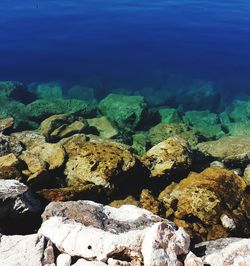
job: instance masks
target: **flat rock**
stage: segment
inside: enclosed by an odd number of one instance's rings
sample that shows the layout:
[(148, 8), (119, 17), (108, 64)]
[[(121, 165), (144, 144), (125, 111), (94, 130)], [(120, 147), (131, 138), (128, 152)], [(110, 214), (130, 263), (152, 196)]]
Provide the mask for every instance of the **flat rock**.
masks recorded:
[(76, 201), (78, 202), (51, 203), (47, 206), (42, 216), (43, 222), (39, 232), (40, 233), (51, 240), (61, 252), (65, 252), (71, 256), (75, 256), (92, 261), (100, 261), (107, 263), (108, 259), (112, 258), (133, 263), (142, 263), (146, 266), (169, 265), (176, 265), (179, 263), (178, 256), (188, 252), (189, 244), (189, 237), (182, 228), (176, 229), (174, 224), (155, 215), (150, 212), (131, 205), (125, 205), (118, 209), (88, 201)]
[(45, 241), (43, 236), (39, 236), (36, 234), (28, 235), (24, 236), (20, 235), (14, 235), (10, 236), (0, 235), (0, 259), (1, 265), (12, 266), (37, 266), (42, 265), (42, 261)]

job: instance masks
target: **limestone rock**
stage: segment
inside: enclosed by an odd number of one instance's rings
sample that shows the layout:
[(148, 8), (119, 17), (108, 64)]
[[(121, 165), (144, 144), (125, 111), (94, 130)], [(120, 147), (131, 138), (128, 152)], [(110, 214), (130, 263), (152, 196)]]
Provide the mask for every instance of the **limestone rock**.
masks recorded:
[(235, 265), (248, 266), (250, 259), (250, 240), (245, 238), (239, 239), (241, 238), (226, 238), (224, 239), (219, 239), (214, 241), (204, 242), (197, 245), (196, 244), (196, 248), (205, 248), (205, 255), (202, 257), (203, 263), (210, 265), (222, 266), (229, 265)]
[(69, 254), (63, 253), (61, 254), (57, 257), (56, 264), (58, 266), (71, 266), (71, 256)]
[(176, 265), (179, 263), (178, 256), (188, 252), (189, 244), (189, 237), (182, 228), (176, 229), (173, 223), (166, 220), (162, 220), (159, 216), (154, 215), (148, 211), (129, 205), (125, 205), (118, 209), (88, 201), (80, 201), (76, 202), (51, 203), (47, 206), (43, 215), (43, 223), (39, 231), (43, 235), (51, 240), (62, 253), (62, 251), (72, 256), (77, 256), (85, 260), (107, 262), (109, 258), (113, 258), (125, 261), (130, 261), (133, 265), (137, 265), (134, 263), (142, 263), (146, 266), (169, 265)]
[(204, 266), (202, 259), (198, 257), (193, 253), (190, 251), (186, 257), (185, 261), (184, 262), (184, 266)]
[(119, 134), (119, 133), (118, 129), (115, 128), (107, 118), (106, 116), (101, 116), (103, 117), (99, 117), (90, 119), (87, 120), (89, 124), (89, 125), (94, 127), (99, 131), (100, 135), (100, 137), (109, 139), (116, 138)]
[(74, 137), (64, 144), (64, 146), (69, 158), (66, 164), (65, 170), (66, 180), (68, 185), (73, 186), (80, 184), (84, 184), (91, 183), (111, 190), (123, 180), (126, 184), (126, 177), (128, 173), (137, 167), (138, 160), (122, 145), (113, 142), (99, 141), (93, 140), (87, 141), (84, 139), (75, 135)]
[(192, 162), (189, 150), (189, 146), (185, 140), (179, 137), (171, 137), (166, 140), (160, 143), (153, 147), (148, 151), (146, 153), (141, 159), (142, 163), (149, 169), (151, 173), (151, 177), (163, 177), (170, 176), (171, 178), (176, 177), (180, 177), (186, 174), (190, 167)]
[(14, 119), (11, 117), (7, 117), (9, 118), (0, 119), (0, 132), (4, 132), (6, 129), (9, 129), (13, 127), (14, 125)]
[(22, 176), (21, 175), (17, 167), (19, 163), (18, 159), (17, 158), (14, 154), (10, 153), (10, 154), (3, 156), (0, 157), (0, 179), (18, 179)]
[(99, 108), (103, 114), (107, 116), (110, 120), (116, 123), (119, 129), (127, 131), (128, 129), (133, 130), (139, 127), (140, 125), (145, 119), (147, 115), (147, 106), (142, 96), (130, 96), (114, 94), (110, 94), (99, 103)]
[(36, 234), (31, 235), (16, 235), (10, 236), (0, 235), (0, 260), (2, 265), (15, 266), (42, 266), (42, 261), (45, 241), (43, 237)]
[(9, 155), (7, 154), (12, 153), (16, 155), (17, 156), (22, 152), (23, 148), (20, 142), (16, 139), (9, 136), (6, 136), (1, 133), (0, 134), (0, 156)]
[(45, 143), (45, 137), (37, 132), (35, 131), (23, 131), (21, 132), (12, 133), (11, 136), (14, 141), (21, 143), (21, 145), (25, 147), (25, 149), (30, 149), (34, 147), (38, 146)]
[(153, 213), (154, 214), (158, 215), (162, 215), (163, 211), (163, 209), (160, 201), (156, 198), (155, 197), (150, 190), (146, 189), (143, 189), (140, 195), (140, 207), (149, 211)]
[(233, 167), (246, 166), (250, 161), (250, 136), (244, 136), (244, 138), (240, 136), (231, 136), (229, 137), (224, 137), (216, 141), (212, 141), (200, 143), (197, 146), (197, 150), (203, 154), (207, 157), (209, 157), (213, 160), (218, 160), (224, 162), (227, 166)]
[[(187, 178), (181, 180), (179, 184), (173, 184), (168, 187), (159, 195), (159, 198), (164, 204), (167, 210), (172, 208), (172, 213), (175, 218), (176, 223), (188, 228), (191, 235), (201, 234), (200, 228), (202, 227), (204, 238), (214, 235), (213, 231), (218, 229), (222, 232), (217, 234), (217, 238), (223, 232), (229, 234), (231, 233), (240, 235), (243, 230), (245, 234), (249, 234), (249, 225), (247, 225), (247, 217), (245, 213), (246, 209), (246, 203), (243, 208), (245, 211), (239, 209), (243, 199), (247, 200), (248, 198), (245, 192), (246, 185), (243, 179), (231, 171), (215, 167), (217, 168), (208, 168), (199, 174), (195, 173), (191, 173)], [(188, 217), (192, 217), (194, 218), (189, 220)]]

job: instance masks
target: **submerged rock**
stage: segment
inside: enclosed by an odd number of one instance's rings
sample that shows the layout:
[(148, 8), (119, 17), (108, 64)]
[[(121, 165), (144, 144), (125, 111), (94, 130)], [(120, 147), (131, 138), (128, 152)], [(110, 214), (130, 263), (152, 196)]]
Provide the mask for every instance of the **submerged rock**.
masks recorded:
[(4, 130), (5, 131), (12, 128), (14, 125), (14, 119), (11, 117), (6, 117), (8, 118), (0, 119), (0, 132), (3, 132), (4, 134)]
[(237, 136), (232, 136), (228, 137), (224, 137), (218, 140), (200, 143), (197, 146), (197, 150), (201, 153), (206, 157), (211, 158), (211, 160), (218, 160), (223, 162), (230, 167), (234, 167), (245, 166), (250, 163), (250, 136), (243, 136), (245, 137)]
[(247, 101), (235, 100), (232, 105), (232, 107), (230, 107), (226, 110), (232, 122), (241, 122), (249, 126), (250, 126), (250, 101)]
[(94, 90), (93, 88), (85, 87), (78, 85), (76, 85), (67, 90), (67, 97), (71, 99), (78, 99), (87, 101), (91, 103), (95, 103), (96, 101), (95, 97), (94, 96)]
[(160, 108), (159, 111), (161, 119), (161, 123), (169, 124), (176, 123), (180, 123), (182, 122), (182, 118), (180, 113), (179, 113), (177, 109), (171, 108)]
[(246, 185), (243, 179), (235, 174), (234, 172), (219, 168), (208, 168), (200, 173), (192, 173), (178, 184), (173, 184), (169, 186), (159, 195), (159, 199), (163, 202), (166, 208), (173, 217), (177, 225), (184, 226), (193, 237), (197, 236), (206, 239), (210, 239), (224, 237), (231, 234), (238, 235), (244, 234), (246, 235), (250, 235), (250, 228), (248, 224), (248, 207), (241, 205), (244, 201), (248, 202), (249, 198), (245, 191)]
[(1, 133), (0, 134), (0, 156), (8, 155), (8, 154), (12, 153), (17, 156), (23, 151), (23, 148), (20, 142), (16, 139), (11, 136), (6, 136)]
[(59, 99), (63, 97), (62, 88), (60, 84), (56, 83), (39, 83), (35, 88), (35, 92), (38, 98), (45, 99), (50, 99), (52, 98)]
[(18, 171), (18, 166), (19, 162), (17, 158), (14, 154), (10, 153), (10, 154), (3, 156), (0, 157), (0, 179), (19, 179), (21, 178), (21, 174), (19, 170)]
[(132, 148), (136, 151), (138, 155), (142, 155), (145, 154), (148, 149), (149, 145), (148, 134), (144, 132), (137, 132), (139, 133), (134, 134), (132, 138), (133, 140)]
[(138, 265), (142, 264), (146, 266), (167, 265), (176, 265), (180, 263), (178, 256), (188, 252), (189, 244), (189, 237), (182, 228), (176, 229), (174, 225), (170, 222), (162, 219), (145, 210), (129, 205), (125, 205), (118, 209), (88, 201), (77, 201), (79, 202), (52, 203), (47, 206), (43, 215), (43, 223), (39, 231), (39, 233), (50, 239), (56, 246), (60, 252), (65, 252), (72, 256), (76, 256), (89, 261), (108, 263), (112, 259), (120, 260), (125, 263), (129, 262), (134, 265)]
[(147, 105), (144, 100), (142, 96), (130, 96), (114, 94), (110, 94), (99, 103), (99, 108), (104, 115), (105, 115), (118, 126), (118, 128), (124, 131), (137, 129), (143, 122), (146, 119), (148, 110), (147, 109)]
[(167, 180), (177, 178), (183, 177), (186, 173), (187, 174), (191, 165), (192, 161), (188, 143), (183, 139), (179, 137), (171, 137), (166, 140), (158, 144), (147, 151), (145, 155), (140, 158), (142, 162), (150, 171), (152, 177), (168, 177)]

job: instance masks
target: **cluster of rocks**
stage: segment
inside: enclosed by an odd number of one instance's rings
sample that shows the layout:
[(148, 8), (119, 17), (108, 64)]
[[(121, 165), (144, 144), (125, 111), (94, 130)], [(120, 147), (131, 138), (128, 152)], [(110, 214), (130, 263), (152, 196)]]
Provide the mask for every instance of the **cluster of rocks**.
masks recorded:
[[(250, 242), (247, 238), (250, 234), (250, 122), (250, 101), (236, 101), (229, 107), (219, 114), (203, 111), (183, 111), (162, 106), (153, 106), (140, 95), (132, 96), (112, 93), (98, 103), (94, 98), (93, 91), (89, 90), (77, 99), (69, 99), (81, 92), (81, 87), (74, 87), (68, 91), (68, 99), (63, 98), (62, 88), (56, 84), (34, 84), (28, 90), (19, 82), (0, 82), (0, 101), (6, 102), (0, 114), (0, 189), (0, 252), (0, 261), (7, 265), (184, 265), (248, 265), (250, 246)], [(207, 87), (200, 86), (200, 91), (208, 89), (207, 100), (216, 96), (212, 94), (211, 85)], [(198, 97), (190, 89), (185, 97)], [(25, 92), (26, 102), (21, 102), (20, 95)], [(14, 108), (20, 108), (20, 113)]]

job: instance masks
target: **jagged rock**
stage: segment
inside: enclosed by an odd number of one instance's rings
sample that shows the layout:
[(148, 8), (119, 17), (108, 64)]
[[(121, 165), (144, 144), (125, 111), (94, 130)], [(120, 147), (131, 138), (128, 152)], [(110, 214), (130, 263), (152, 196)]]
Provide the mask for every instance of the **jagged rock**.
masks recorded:
[(171, 108), (161, 108), (158, 110), (161, 118), (161, 123), (166, 124), (181, 123), (182, 121), (181, 115), (178, 111), (177, 109)]
[(153, 147), (143, 156), (141, 158), (142, 163), (149, 169), (151, 173), (151, 177), (165, 177), (169, 176), (172, 178), (176, 177), (180, 177), (186, 174), (190, 167), (192, 162), (188, 144), (185, 140), (179, 137), (171, 137), (166, 140), (160, 143)]
[(41, 205), (40, 201), (34, 198), (29, 190), (27, 186), (15, 180), (0, 180), (0, 219), (1, 223), (6, 222), (6, 220), (14, 219), (20, 216), (30, 213), (35, 213), (41, 210)]
[(45, 143), (46, 141), (44, 136), (40, 134), (35, 131), (23, 131), (21, 132), (12, 133), (11, 135), (12, 139), (19, 143), (25, 147), (25, 149), (30, 149), (34, 147), (39, 146)]
[(20, 159), (25, 162), (26, 166), (27, 164), (27, 169), (23, 171), (24, 175), (28, 176), (28, 181), (32, 181), (32, 179), (35, 179), (42, 176), (46, 175), (47, 171), (57, 169), (62, 166), (65, 160), (65, 152), (62, 146), (59, 144), (44, 143), (38, 146), (34, 146), (30, 149), (26, 150), (21, 154)]
[(9, 118), (0, 119), (0, 132), (4, 132), (6, 129), (9, 129), (13, 127), (14, 125), (14, 119), (11, 117), (7, 117)]
[(39, 99), (27, 105), (27, 110), (31, 119), (41, 122), (41, 121), (50, 116), (56, 114), (78, 115), (88, 118), (86, 117), (88, 117), (95, 113), (95, 107), (89, 104), (88, 102), (80, 100), (74, 99)]
[(87, 141), (79, 135), (78, 139), (76, 135), (63, 145), (67, 153), (69, 158), (66, 164), (65, 171), (66, 179), (68, 186), (76, 186), (79, 184), (85, 184), (92, 183), (96, 185), (101, 186), (109, 190), (113, 190), (116, 184), (118, 188), (118, 184), (123, 181), (125, 186), (129, 171), (135, 170), (138, 162), (136, 158), (126, 149), (124, 145), (109, 141), (101, 141), (91, 140)]
[(105, 115), (118, 126), (118, 128), (124, 131), (137, 129), (142, 123), (146, 119), (147, 113), (147, 105), (144, 100), (142, 96), (130, 96), (114, 94), (110, 94), (99, 103), (99, 108), (104, 115)]
[(142, 263), (146, 266), (167, 265), (176, 265), (180, 263), (178, 256), (188, 252), (189, 244), (189, 237), (182, 228), (176, 229), (174, 224), (155, 215), (146, 210), (141, 209), (130, 205), (125, 205), (118, 209), (88, 201), (76, 201), (78, 202), (51, 203), (47, 206), (42, 216), (43, 220), (39, 233), (50, 239), (59, 250), (73, 256), (77, 256), (85, 260), (107, 262), (109, 258), (113, 258), (129, 262), (133, 265), (138, 265), (135, 263)]
[(0, 179), (20, 179), (21, 177), (21, 175), (19, 171), (17, 165), (18, 167), (19, 162), (17, 158), (14, 154), (10, 153), (10, 154), (3, 156), (0, 157)]
[(170, 124), (160, 123), (155, 126), (149, 129), (149, 139), (152, 145), (156, 145), (161, 142), (172, 136), (177, 136), (177, 135), (187, 140), (191, 144), (197, 144), (199, 140), (199, 136), (196, 131), (192, 130), (189, 129), (185, 124), (181, 123), (176, 123)]
[(100, 137), (110, 139), (118, 137), (119, 133), (118, 129), (115, 128), (112, 124), (107, 118), (106, 116), (103, 116), (101, 117), (89, 119), (87, 120), (89, 124), (89, 125), (94, 127), (99, 131)]
[(198, 235), (205, 239), (221, 237), (221, 235), (226, 236), (231, 234), (238, 235), (244, 234), (249, 235), (250, 233), (250, 229), (246, 212), (248, 212), (247, 202), (249, 202), (248, 194), (245, 193), (246, 185), (243, 179), (235, 174), (235, 172), (215, 167), (217, 168), (208, 168), (200, 173), (192, 173), (186, 178), (181, 180), (179, 184), (172, 184), (159, 194), (159, 200), (163, 202), (170, 215), (173, 215), (174, 220), (177, 224), (185, 227), (192, 236)]
[(246, 166), (250, 161), (250, 136), (244, 136), (244, 138), (240, 136), (231, 136), (227, 137), (224, 137), (220, 139), (215, 141), (210, 141), (197, 144), (197, 150), (201, 153), (206, 157), (211, 158), (211, 160), (218, 160), (223, 162), (227, 165), (231, 167), (237, 167)]
[(201, 258), (204, 264), (220, 266), (231, 265), (235, 265), (248, 266), (250, 259), (250, 240), (245, 238), (223, 238), (225, 239), (220, 239), (213, 241), (204, 242), (196, 245), (196, 248), (201, 249), (205, 249), (205, 255)]
[(4, 134), (0, 133), (0, 156), (8, 155), (8, 154), (12, 153), (16, 155), (17, 157), (23, 150), (23, 148), (20, 142), (16, 139), (12, 137), (3, 135)]
[(40, 125), (39, 132), (46, 137), (46, 139), (50, 140), (51, 141), (57, 141), (63, 138), (79, 133), (84, 133), (88, 127), (88, 124), (86, 120), (72, 116), (67, 115), (63, 114), (58, 114), (60, 115), (54, 115), (44, 120)]
[(2, 265), (15, 266), (19, 265), (22, 266), (42, 266), (42, 261), (45, 242), (44, 237), (36, 234), (31, 235), (25, 235), (27, 236), (19, 235), (14, 235), (10, 236), (0, 235), (0, 260)]

